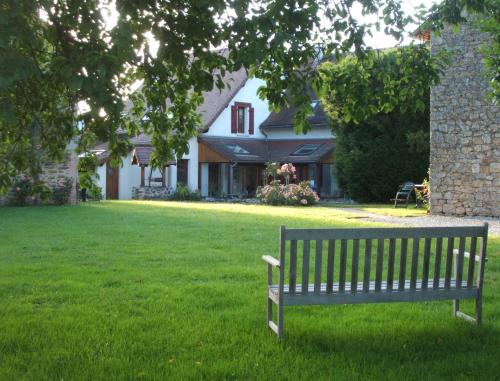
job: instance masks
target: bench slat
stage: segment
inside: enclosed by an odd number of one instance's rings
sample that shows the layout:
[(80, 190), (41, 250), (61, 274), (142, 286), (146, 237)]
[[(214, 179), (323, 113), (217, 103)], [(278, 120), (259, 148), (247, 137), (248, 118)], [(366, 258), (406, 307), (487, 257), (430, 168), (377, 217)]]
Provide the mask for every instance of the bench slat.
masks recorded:
[(446, 259), (445, 278), (445, 288), (448, 289), (450, 288), (450, 284), (452, 267), (453, 256), (454, 238), (455, 237), (451, 236), (449, 238), (448, 236), (447, 255)]
[(442, 243), (443, 241), (441, 237), (436, 239), (436, 251), (434, 269), (433, 288), (435, 289), (439, 288), (439, 282), (441, 269), (442, 253)]
[(297, 242), (296, 240), (292, 240), (290, 246), (290, 268), (289, 273), (290, 293), (294, 295), (296, 288), (297, 265)]
[(310, 245), (310, 241), (308, 240), (304, 240), (303, 243), (303, 257), (302, 278), (302, 294), (307, 294), (308, 290), (307, 286), (309, 283), (309, 267)]
[(476, 236), (471, 238), (470, 246), (468, 271), (467, 280), (467, 288), (471, 288), (473, 285), (474, 277), (475, 259), (477, 244), (477, 240)]
[(426, 289), (428, 284), (427, 282), (429, 277), (430, 257), (431, 253), (431, 240), (430, 238), (426, 238), (424, 242), (424, 249), (423, 266), (422, 279), (423, 285), (426, 287), (423, 289)]
[(353, 242), (352, 264), (351, 273), (351, 282), (354, 286), (351, 290), (352, 294), (357, 292), (357, 285), (358, 273), (359, 251), (359, 239), (354, 239)]
[(390, 239), (389, 242), (388, 264), (387, 277), (387, 289), (391, 292), (393, 288), (394, 268), (395, 256), (395, 252), (396, 240), (394, 239)]
[(455, 276), (456, 282), (456, 287), (462, 287), (463, 269), (464, 255), (465, 249), (465, 245), (466, 241), (465, 237), (461, 237), (459, 241), (459, 250), (458, 255), (456, 259), (456, 264), (455, 268), (456, 272)]
[(346, 275), (347, 257), (347, 239), (342, 239), (341, 242), (340, 264), (339, 271), (339, 290), (344, 291)]
[(412, 255), (411, 270), (410, 287), (411, 291), (416, 289), (416, 285), (418, 270), (419, 245), (419, 241), (421, 241), (417, 238), (413, 238), (413, 248)]
[(371, 239), (367, 239), (365, 242), (365, 249), (364, 268), (363, 289), (364, 292), (368, 292), (370, 283), (371, 259), (371, 254), (372, 244)]
[(384, 245), (384, 240), (382, 239), (378, 239), (377, 247), (376, 268), (375, 286), (375, 290), (377, 291), (381, 289), (382, 275), (383, 267)]
[(322, 241), (320, 240), (316, 240), (316, 244), (315, 265), (315, 278), (314, 282), (315, 286), (314, 291), (315, 293), (319, 294), (321, 290), (321, 281), (322, 259)]
[[(333, 282), (333, 288), (334, 294), (329, 296), (334, 297), (338, 294), (350, 294), (352, 289), (352, 284), (349, 282), (345, 282), (345, 288), (342, 293), (339, 289), (339, 282)], [(431, 287), (426, 290), (423, 290), (423, 283), (421, 279), (418, 279), (416, 283), (416, 291), (426, 291), (430, 296), (434, 291)], [(381, 281), (381, 292), (390, 292), (387, 288), (388, 284), (387, 281)], [(438, 290), (445, 290), (445, 279), (440, 277)], [(411, 280), (406, 280), (404, 289), (401, 291), (411, 291)], [(308, 295), (312, 297), (315, 285), (312, 283), (308, 285)], [(370, 281), (368, 292), (374, 292), (376, 286), (375, 281)], [(300, 296), (302, 295), (302, 285), (298, 284), (295, 295)], [(278, 292), (278, 286), (273, 284), (270, 288), (272, 293), (277, 294)], [(321, 283), (321, 294), (326, 294), (326, 283)], [(284, 293), (289, 295), (289, 285), (284, 284)], [(360, 291), (363, 284), (362, 282), (358, 282), (356, 288)], [(454, 289), (456, 285), (456, 281), (452, 279), (450, 283)], [(433, 279), (428, 279), (428, 286), (433, 285)], [(456, 289), (459, 290), (468, 290), (465, 286)], [(398, 290), (391, 291), (398, 294), (399, 290)]]
[(327, 293), (331, 293), (333, 289), (333, 280), (334, 268), (335, 246), (335, 240), (329, 240), (328, 243), (328, 249), (327, 270), (327, 283), (326, 290)]
[(401, 241), (400, 266), (398, 290), (404, 290), (406, 271), (407, 252), (408, 244), (408, 239), (404, 237)]

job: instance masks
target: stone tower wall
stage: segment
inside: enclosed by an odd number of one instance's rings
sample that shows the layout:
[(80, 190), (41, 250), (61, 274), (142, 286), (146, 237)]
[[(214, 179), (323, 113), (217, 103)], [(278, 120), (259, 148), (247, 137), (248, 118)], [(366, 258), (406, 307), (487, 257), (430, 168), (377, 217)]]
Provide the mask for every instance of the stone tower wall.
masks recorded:
[(487, 43), (489, 36), (478, 32), (471, 23), (463, 24), (459, 33), (453, 32), (451, 28), (446, 28), (441, 35), (432, 37), (432, 51), (435, 52), (445, 47), (454, 51), (453, 61), (444, 74), (440, 85), (434, 87), (431, 92), (431, 143), (430, 152), (431, 214), (458, 215), (500, 216), (500, 106), (489, 103), (485, 98), (488, 88), (482, 74), (482, 58), (479, 50), (482, 44)]

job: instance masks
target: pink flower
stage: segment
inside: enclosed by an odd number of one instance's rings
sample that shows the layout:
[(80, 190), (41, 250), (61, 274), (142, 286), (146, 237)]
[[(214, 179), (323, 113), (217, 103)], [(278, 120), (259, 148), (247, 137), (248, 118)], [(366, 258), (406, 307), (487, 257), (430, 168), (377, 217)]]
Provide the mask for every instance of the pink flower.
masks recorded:
[(302, 205), (307, 205), (308, 203), (306, 199), (301, 199), (301, 201), (300, 201)]

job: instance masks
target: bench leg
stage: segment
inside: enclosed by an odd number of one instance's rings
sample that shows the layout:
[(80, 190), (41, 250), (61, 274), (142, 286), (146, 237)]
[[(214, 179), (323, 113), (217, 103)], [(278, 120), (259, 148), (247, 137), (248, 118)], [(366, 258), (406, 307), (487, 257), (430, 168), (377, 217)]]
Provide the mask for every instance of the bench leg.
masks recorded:
[(471, 316), (466, 314), (459, 310), (459, 300), (453, 300), (453, 314), (454, 316), (462, 319), (468, 322), (478, 325), (481, 323), (482, 307), (482, 303), (481, 298), (480, 296), (476, 298), (476, 316), (475, 318)]
[(453, 301), (453, 316), (455, 316), (456, 318), (458, 311), (459, 313), (459, 301), (460, 300), (456, 299), (454, 300)]
[(278, 338), (281, 339), (282, 339), (284, 330), (284, 308), (282, 300), (281, 302), (278, 306)]
[(268, 326), (272, 331), (276, 333), (280, 340), (283, 336), (283, 330), (284, 314), (283, 307), (282, 303), (277, 304), (277, 325), (273, 320), (273, 304), (276, 304), (272, 299), (268, 297), (267, 312), (267, 320)]
[(481, 324), (482, 318), (482, 297), (480, 294), (476, 299), (476, 324), (479, 325)]

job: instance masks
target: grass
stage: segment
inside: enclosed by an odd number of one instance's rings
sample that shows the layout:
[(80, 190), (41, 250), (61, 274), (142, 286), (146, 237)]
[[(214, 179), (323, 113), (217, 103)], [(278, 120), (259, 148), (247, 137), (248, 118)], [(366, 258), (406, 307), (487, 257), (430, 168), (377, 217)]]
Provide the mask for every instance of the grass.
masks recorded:
[[(104, 202), (74, 207), (0, 208), (0, 377), (4, 380), (178, 380), (264, 380), (268, 379), (341, 380), (441, 380), (496, 379), (500, 374), (498, 351), (500, 344), (500, 237), (490, 238), (484, 297), (484, 325), (477, 327), (451, 317), (451, 302), (415, 303), (288, 308), (285, 313), (286, 339), (280, 344), (265, 325), (266, 266), (259, 257), (264, 254), (277, 254), (279, 225), (296, 226), (367, 226), (366, 222), (349, 219), (349, 214), (335, 208), (294, 208), (225, 204), (138, 202)], [(465, 303), (466, 312), (472, 312), (472, 303)]]
[(423, 216), (427, 215), (427, 210), (424, 208), (416, 208), (414, 203), (410, 203), (407, 208), (402, 207), (394, 208), (394, 204), (338, 204), (333, 203), (329, 204), (321, 204), (329, 207), (342, 208), (355, 209), (366, 212), (371, 213), (382, 215), (397, 217), (416, 217)]

